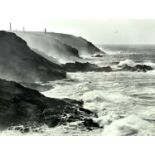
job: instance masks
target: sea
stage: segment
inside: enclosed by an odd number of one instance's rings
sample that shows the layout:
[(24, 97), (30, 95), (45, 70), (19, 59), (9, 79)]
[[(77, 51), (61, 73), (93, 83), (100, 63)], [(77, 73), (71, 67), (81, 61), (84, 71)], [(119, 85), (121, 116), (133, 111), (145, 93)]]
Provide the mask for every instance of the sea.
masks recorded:
[(11, 130), (8, 129), (1, 132), (0, 135), (17, 135), (24, 136), (29, 135), (33, 136), (33, 135), (37, 136), (41, 135), (48, 136), (155, 136), (155, 70), (144, 72), (116, 71), (120, 65), (125, 64), (132, 66), (139, 64), (143, 64), (148, 65), (155, 68), (155, 45), (98, 45), (106, 54), (102, 57), (97, 57), (85, 58), (86, 61), (96, 64), (100, 66), (111, 66), (114, 71), (112, 72), (85, 72), (67, 73), (67, 80), (63, 80), (51, 81), (49, 84), (55, 87), (50, 90), (41, 93), (48, 97), (61, 98), (67, 98), (80, 100), (84, 100), (84, 107), (93, 111), (98, 114), (98, 118), (91, 118), (95, 121), (99, 123), (101, 128), (97, 129), (89, 130), (80, 126), (79, 127), (79, 122), (68, 123), (67, 125), (61, 125), (51, 128), (45, 125), (39, 128), (39, 132), (31, 131), (27, 133), (22, 133), (19, 131), (13, 129)]

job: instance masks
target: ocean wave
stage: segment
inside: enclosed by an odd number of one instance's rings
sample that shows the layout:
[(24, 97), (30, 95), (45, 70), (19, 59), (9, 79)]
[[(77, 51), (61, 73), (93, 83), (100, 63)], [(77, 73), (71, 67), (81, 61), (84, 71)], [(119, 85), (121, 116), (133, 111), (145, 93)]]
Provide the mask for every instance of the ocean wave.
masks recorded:
[(143, 119), (149, 121), (155, 121), (155, 108), (153, 107), (146, 107), (148, 108), (144, 108), (146, 109), (140, 113), (139, 116)]
[(127, 65), (131, 67), (134, 67), (136, 65), (134, 61), (129, 59), (127, 59), (123, 61), (120, 61), (118, 65), (119, 67), (123, 67)]
[[(116, 118), (116, 115), (119, 119), (123, 114), (124, 116), (124, 111), (122, 107), (124, 107), (125, 110), (133, 105), (130, 103), (132, 99), (132, 97), (124, 95), (124, 94), (118, 92), (108, 93), (110, 92), (105, 92), (101, 90), (94, 90), (84, 93), (82, 97), (81, 98), (84, 102), (84, 108), (94, 111), (98, 116), (99, 117), (98, 121), (100, 121), (108, 115), (108, 119), (109, 118), (109, 114), (111, 118)], [(112, 121), (114, 119), (111, 119), (111, 120)], [(103, 125), (102, 123), (101, 127)]]
[(125, 59), (127, 60), (123, 60), (118, 63), (119, 68), (120, 67), (124, 67), (126, 65), (132, 67), (136, 66), (137, 65), (146, 65), (151, 67), (155, 69), (155, 63), (154, 63), (150, 61), (144, 61), (140, 63), (136, 63), (136, 62), (130, 59)]
[(12, 127), (2, 131), (0, 131), (0, 136), (72, 136), (81, 136), (96, 135), (100, 135), (100, 134), (102, 130), (100, 129), (91, 130), (91, 132), (89, 132), (90, 130), (81, 126), (81, 121), (78, 121), (74, 122), (68, 123), (65, 125), (59, 125), (53, 128), (46, 126), (48, 125), (43, 125), (35, 128), (30, 126), (28, 132), (23, 132), (23, 131), (28, 128), (22, 125), (16, 126), (12, 126)]
[(147, 121), (135, 115), (131, 115), (129, 116), (115, 121), (105, 128), (102, 134), (102, 135), (115, 136), (122, 136), (137, 135), (141, 135), (146, 136), (151, 135), (155, 135), (155, 130), (153, 125)]
[(128, 97), (123, 94), (115, 92), (114, 94), (114, 92), (112, 93), (105, 92), (101, 90), (93, 90), (88, 92), (87, 92), (83, 94), (82, 99), (86, 102), (95, 102), (93, 101), (100, 102), (106, 101), (108, 102), (117, 103), (124, 102), (128, 100)]

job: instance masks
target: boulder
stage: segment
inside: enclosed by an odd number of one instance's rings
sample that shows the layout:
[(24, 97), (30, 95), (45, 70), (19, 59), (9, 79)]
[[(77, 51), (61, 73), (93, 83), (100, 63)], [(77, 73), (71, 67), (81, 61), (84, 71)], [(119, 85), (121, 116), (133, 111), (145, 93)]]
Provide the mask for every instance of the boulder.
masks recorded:
[(95, 128), (101, 128), (98, 123), (95, 122), (91, 119), (86, 118), (83, 123), (83, 124), (87, 129), (91, 130)]

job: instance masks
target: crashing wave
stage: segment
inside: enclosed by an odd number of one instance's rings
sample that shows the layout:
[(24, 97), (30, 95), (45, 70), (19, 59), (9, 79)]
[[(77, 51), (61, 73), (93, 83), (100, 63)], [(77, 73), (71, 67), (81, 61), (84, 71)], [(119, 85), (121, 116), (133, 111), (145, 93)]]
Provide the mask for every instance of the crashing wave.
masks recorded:
[(155, 69), (155, 63), (154, 63), (150, 61), (145, 61), (141, 63), (137, 63), (130, 59), (125, 59), (127, 60), (120, 61), (118, 65), (119, 67), (123, 67), (127, 65), (128, 66), (133, 67), (137, 65), (146, 65), (151, 67)]
[(139, 135), (149, 135), (149, 134), (154, 132), (153, 129), (154, 131), (154, 126), (150, 123), (135, 115), (131, 115), (127, 117), (125, 117), (125, 118), (114, 121), (113, 123), (105, 128), (103, 132), (103, 135), (107, 135), (120, 136)]
[(119, 67), (123, 67), (127, 65), (127, 66), (134, 67), (136, 65), (134, 61), (129, 59), (127, 59), (123, 61), (120, 61), (118, 65)]
[(144, 64), (145, 63), (136, 63), (133, 61), (129, 59), (125, 59), (127, 60), (121, 61), (120, 62), (118, 65), (118, 70), (128, 71), (135, 72), (133, 71), (142, 72), (152, 71), (154, 68), (152, 66)]

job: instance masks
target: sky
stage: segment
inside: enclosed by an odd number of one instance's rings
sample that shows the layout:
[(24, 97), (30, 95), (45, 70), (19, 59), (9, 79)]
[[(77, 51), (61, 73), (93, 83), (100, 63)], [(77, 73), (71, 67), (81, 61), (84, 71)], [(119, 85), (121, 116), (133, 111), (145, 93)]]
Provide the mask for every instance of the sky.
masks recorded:
[(155, 20), (148, 20), (140, 19), (142, 20), (135, 19), (135, 20), (120, 19), (114, 20), (110, 19), (106, 20), (102, 19), (94, 20), (96, 19), (87, 19), (79, 20), (81, 19), (72, 20), (68, 19), (70, 20), (57, 20), (53, 21), (53, 24), (51, 21), (51, 28), (57, 32), (60, 30), (64, 33), (69, 33), (74, 34), (79, 36), (81, 35), (86, 38), (97, 44), (155, 44)]
[(71, 0), (0, 0), (1, 9), (0, 10), (0, 29), (8, 30), (10, 21), (12, 24), (12, 28), (16, 30), (21, 30), (24, 25), (26, 30), (42, 31), (47, 27), (47, 31), (51, 31), (63, 33), (67, 33), (72, 34), (77, 36), (81, 36), (97, 44), (155, 44), (155, 14), (153, 1), (148, 0), (139, 1), (141, 0), (129, 0), (131, 1), (123, 0)]

